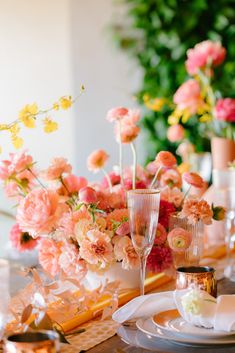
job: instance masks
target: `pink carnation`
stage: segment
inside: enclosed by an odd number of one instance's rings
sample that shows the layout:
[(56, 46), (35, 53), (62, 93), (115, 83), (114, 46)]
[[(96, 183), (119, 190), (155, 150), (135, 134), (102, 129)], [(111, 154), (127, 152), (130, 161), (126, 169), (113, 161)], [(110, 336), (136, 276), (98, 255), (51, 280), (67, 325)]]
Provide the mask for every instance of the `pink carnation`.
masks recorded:
[(100, 149), (101, 150), (96, 150), (90, 154), (87, 160), (87, 164), (88, 170), (95, 172), (96, 172), (103, 168), (109, 157), (107, 153), (104, 150)]
[(147, 259), (147, 269), (152, 272), (157, 273), (161, 272), (167, 269), (171, 266), (173, 261), (172, 256), (172, 254), (170, 248), (166, 246), (153, 246), (153, 247)]
[(183, 252), (188, 249), (192, 241), (192, 236), (191, 232), (184, 230), (186, 229), (180, 228), (174, 228), (168, 235), (168, 242), (171, 249), (176, 252)]
[(46, 272), (50, 273), (53, 277), (54, 276), (59, 273), (60, 268), (59, 264), (59, 260), (61, 253), (61, 243), (57, 243), (53, 240), (48, 238), (42, 238), (40, 242), (39, 253), (39, 262)]
[(167, 237), (167, 233), (165, 228), (159, 223), (158, 222), (157, 231), (156, 229), (156, 234), (154, 242), (155, 245), (161, 245), (166, 241)]
[(167, 137), (169, 141), (175, 143), (173, 142), (178, 142), (182, 140), (183, 139), (185, 134), (185, 130), (182, 125), (178, 124), (172, 126), (170, 126), (167, 131)]
[(216, 104), (215, 109), (215, 114), (217, 119), (220, 120), (234, 123), (235, 121), (235, 99), (230, 98), (226, 98), (224, 99), (219, 99)]
[(12, 228), (10, 232), (10, 240), (12, 244), (18, 251), (22, 252), (26, 250), (30, 250), (34, 249), (37, 245), (38, 241), (34, 239), (26, 232), (22, 232), (22, 230), (20, 229), (18, 224), (16, 223)]
[(80, 256), (78, 248), (73, 244), (67, 242), (67, 243), (62, 246), (61, 249), (61, 254), (59, 258), (59, 263), (60, 267), (68, 277), (75, 277), (80, 280), (86, 276), (87, 270), (86, 262), (80, 258)]
[(107, 117), (106, 115), (107, 120), (111, 122), (123, 119), (128, 113), (128, 109), (124, 107), (115, 107), (117, 108), (110, 109), (107, 114)]
[(170, 152), (166, 151), (162, 151), (157, 154), (155, 162), (160, 166), (163, 167), (170, 168), (176, 165), (177, 162), (175, 156)]
[(196, 174), (198, 173), (191, 172), (187, 172), (183, 174), (183, 180), (188, 183), (188, 184), (193, 186), (197, 188), (202, 188), (204, 184), (204, 182), (200, 175)]
[(44, 189), (34, 189), (23, 199), (20, 202), (19, 206), (17, 210), (17, 214), (16, 219), (19, 224), (21, 229), (25, 232), (27, 232), (34, 237), (36, 237), (41, 234), (50, 233), (55, 226), (56, 222), (61, 214), (61, 209), (59, 203), (59, 198), (56, 192)]
[(223, 48), (220, 42), (215, 42), (208, 40), (200, 43), (196, 44), (194, 48), (187, 51), (187, 56), (186, 67), (187, 71), (190, 75), (194, 75), (198, 73), (198, 69), (203, 69), (205, 68), (207, 64), (211, 64), (213, 66), (217, 66), (221, 64), (224, 60), (225, 59), (226, 51), (224, 47)]
[(194, 80), (195, 79), (190, 79), (182, 84), (177, 90), (173, 98), (174, 103), (176, 104), (179, 110), (187, 110), (190, 112), (189, 113), (193, 114), (197, 113), (198, 109), (202, 107), (204, 104), (204, 102), (201, 96), (201, 90), (198, 81)]
[(69, 193), (73, 193), (77, 192), (81, 189), (87, 186), (88, 184), (88, 180), (83, 177), (77, 177), (76, 175), (70, 174), (64, 178), (63, 181), (66, 187), (69, 192)]
[(59, 157), (60, 158), (55, 158), (53, 159), (51, 164), (47, 170), (46, 170), (41, 173), (42, 177), (46, 179), (47, 180), (54, 180), (58, 179), (65, 173), (71, 173), (72, 168), (65, 158)]
[(139, 257), (136, 252), (133, 246), (131, 239), (127, 236), (123, 236), (118, 239), (115, 240), (114, 251), (115, 256), (118, 261), (122, 261), (122, 267), (127, 270), (132, 269), (138, 268), (140, 263), (139, 262)]
[(201, 220), (204, 224), (208, 225), (212, 223), (213, 212), (209, 204), (204, 200), (190, 199), (186, 199), (184, 202), (182, 210), (180, 213), (181, 218), (182, 217), (186, 217), (190, 223), (194, 224), (200, 221)]

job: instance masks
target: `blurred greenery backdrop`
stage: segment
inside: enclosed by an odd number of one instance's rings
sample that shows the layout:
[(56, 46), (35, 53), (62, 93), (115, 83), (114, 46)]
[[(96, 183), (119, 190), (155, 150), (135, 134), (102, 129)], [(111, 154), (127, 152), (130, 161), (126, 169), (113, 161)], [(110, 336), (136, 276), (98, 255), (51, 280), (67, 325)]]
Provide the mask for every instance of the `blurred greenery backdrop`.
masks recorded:
[[(221, 41), (227, 52), (225, 65), (216, 69), (216, 89), (222, 90), (224, 96), (235, 97), (235, 0), (115, 0), (115, 7), (124, 6), (124, 18), (116, 17), (112, 27), (112, 33), (116, 42), (120, 48), (128, 53), (138, 64), (142, 71), (142, 81), (138, 92), (134, 92), (140, 105), (144, 108), (144, 117), (142, 121), (147, 137), (146, 147), (147, 151), (147, 161), (153, 159), (159, 150), (166, 150), (175, 151), (177, 145), (168, 141), (166, 137), (167, 125), (167, 119), (170, 113), (169, 107), (165, 106), (161, 107), (162, 103), (158, 98), (164, 97), (171, 100), (174, 93), (187, 77), (185, 67), (186, 51), (197, 43), (207, 39)], [(190, 119), (184, 126), (186, 130), (186, 135), (190, 141), (194, 143), (198, 152), (209, 150), (210, 144), (196, 120)]]

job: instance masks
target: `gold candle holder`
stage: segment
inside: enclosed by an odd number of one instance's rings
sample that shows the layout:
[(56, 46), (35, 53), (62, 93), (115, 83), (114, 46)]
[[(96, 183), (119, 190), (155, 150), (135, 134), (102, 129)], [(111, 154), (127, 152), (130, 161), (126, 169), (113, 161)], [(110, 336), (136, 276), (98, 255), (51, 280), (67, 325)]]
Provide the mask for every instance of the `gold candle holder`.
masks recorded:
[(207, 292), (211, 295), (215, 297), (217, 296), (217, 283), (215, 275), (215, 270), (211, 267), (204, 266), (204, 267), (197, 266), (197, 267), (192, 266), (190, 267), (179, 267), (176, 272), (176, 289), (198, 288)]
[(9, 335), (8, 337), (4, 339), (3, 349), (3, 353), (57, 353), (60, 351), (59, 346), (59, 336), (56, 332), (52, 331), (31, 331), (33, 332), (18, 333)]

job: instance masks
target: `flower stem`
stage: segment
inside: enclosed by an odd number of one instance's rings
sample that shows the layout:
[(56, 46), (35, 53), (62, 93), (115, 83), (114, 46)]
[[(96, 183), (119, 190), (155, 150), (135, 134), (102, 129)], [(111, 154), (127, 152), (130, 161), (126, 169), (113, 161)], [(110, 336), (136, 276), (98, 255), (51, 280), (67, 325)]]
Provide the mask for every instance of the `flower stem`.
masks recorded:
[(39, 184), (39, 186), (40, 184), (42, 188), (46, 189), (45, 185), (44, 185), (34, 172), (33, 172), (31, 168), (27, 168), (30, 173), (32, 174)]
[(124, 183), (123, 172), (123, 160), (122, 149), (121, 132), (121, 123), (122, 122), (118, 121), (118, 127), (119, 143), (119, 169), (121, 170), (119, 170), (121, 182), (122, 187), (125, 189)]
[(156, 172), (154, 177), (151, 183), (150, 188), (153, 188), (155, 184), (159, 174), (162, 168), (163, 167), (159, 167)]
[(132, 169), (133, 167), (132, 176), (132, 189), (135, 189), (136, 187), (136, 182), (137, 166), (137, 155), (135, 146), (133, 142), (130, 143), (133, 155), (133, 164)]
[(112, 183), (110, 177), (106, 171), (106, 170), (102, 168), (103, 169), (101, 169), (104, 175), (107, 180), (109, 187), (110, 193), (112, 193)]
[(185, 193), (184, 195), (180, 206), (182, 206), (186, 197), (189, 193), (191, 189), (191, 185), (189, 185), (189, 187)]

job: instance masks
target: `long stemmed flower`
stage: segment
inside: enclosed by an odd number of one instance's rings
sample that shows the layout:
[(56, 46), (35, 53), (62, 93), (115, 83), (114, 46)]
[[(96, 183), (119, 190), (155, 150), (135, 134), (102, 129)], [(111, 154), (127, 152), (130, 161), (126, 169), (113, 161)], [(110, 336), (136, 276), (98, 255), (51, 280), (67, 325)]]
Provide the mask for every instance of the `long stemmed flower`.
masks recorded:
[(153, 179), (150, 185), (150, 189), (154, 187), (159, 174), (162, 168), (171, 168), (175, 166), (177, 162), (175, 156), (170, 152), (166, 151), (162, 151), (158, 153), (156, 157), (155, 162), (158, 167), (155, 174)]
[(96, 150), (94, 151), (88, 156), (87, 161), (87, 166), (89, 170), (95, 173), (96, 173), (101, 170), (107, 180), (109, 187), (111, 193), (112, 191), (112, 183), (110, 177), (104, 168), (104, 166), (107, 161), (109, 157), (107, 153), (104, 150), (100, 149), (101, 150)]

